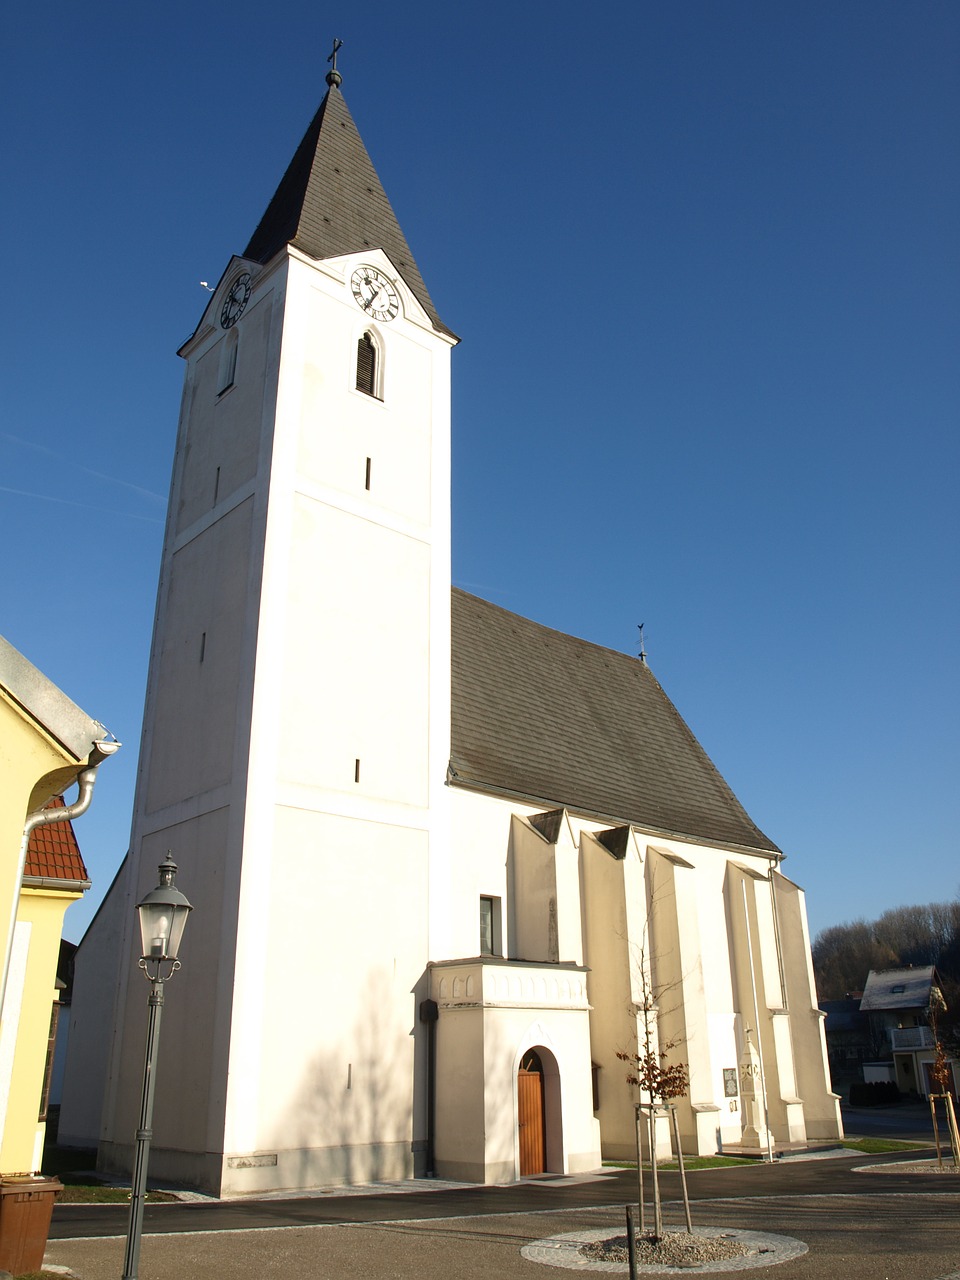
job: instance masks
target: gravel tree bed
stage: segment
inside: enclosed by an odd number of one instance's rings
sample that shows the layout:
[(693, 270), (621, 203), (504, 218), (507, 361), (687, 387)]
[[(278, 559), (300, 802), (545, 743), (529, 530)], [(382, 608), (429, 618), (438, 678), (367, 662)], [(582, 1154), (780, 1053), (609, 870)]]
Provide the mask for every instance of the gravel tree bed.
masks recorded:
[[(637, 1234), (636, 1239), (637, 1262), (643, 1265), (658, 1264), (662, 1266), (698, 1266), (703, 1263), (722, 1261), (738, 1257), (745, 1257), (758, 1250), (752, 1250), (734, 1238), (723, 1235), (703, 1235), (669, 1231), (657, 1240)], [(629, 1261), (627, 1234), (623, 1234), (583, 1245), (579, 1251), (583, 1257), (596, 1261), (625, 1263)]]
[[(782, 1235), (725, 1226), (707, 1227), (696, 1226), (691, 1234), (672, 1228), (657, 1243), (638, 1235), (638, 1272), (645, 1275), (675, 1275), (738, 1271), (774, 1265), (805, 1255), (808, 1247), (804, 1241)], [(522, 1256), (530, 1261), (574, 1271), (625, 1275), (628, 1270), (627, 1235), (611, 1224), (605, 1229), (587, 1228), (534, 1241), (520, 1249)]]

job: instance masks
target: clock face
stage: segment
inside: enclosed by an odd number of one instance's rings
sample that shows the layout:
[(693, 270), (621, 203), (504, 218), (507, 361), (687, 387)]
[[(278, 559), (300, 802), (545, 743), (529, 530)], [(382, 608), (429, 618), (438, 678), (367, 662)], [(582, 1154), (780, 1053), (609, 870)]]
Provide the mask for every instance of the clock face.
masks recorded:
[(351, 287), (355, 300), (364, 312), (373, 318), (382, 321), (390, 321), (399, 314), (400, 304), (398, 295), (393, 285), (384, 275), (374, 268), (367, 266), (361, 266), (354, 271), (351, 277)]
[(220, 324), (225, 329), (232, 327), (239, 319), (243, 312), (252, 293), (252, 279), (250, 273), (243, 273), (233, 283), (223, 304), (220, 317)]

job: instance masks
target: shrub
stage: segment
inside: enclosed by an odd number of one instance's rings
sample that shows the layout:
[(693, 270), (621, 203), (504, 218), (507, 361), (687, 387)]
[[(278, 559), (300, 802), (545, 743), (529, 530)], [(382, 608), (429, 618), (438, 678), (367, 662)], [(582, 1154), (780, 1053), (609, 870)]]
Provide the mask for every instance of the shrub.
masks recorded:
[(860, 1081), (851, 1083), (849, 1094), (849, 1105), (860, 1107), (886, 1105), (900, 1101), (901, 1093), (895, 1082), (887, 1081), (864, 1082)]

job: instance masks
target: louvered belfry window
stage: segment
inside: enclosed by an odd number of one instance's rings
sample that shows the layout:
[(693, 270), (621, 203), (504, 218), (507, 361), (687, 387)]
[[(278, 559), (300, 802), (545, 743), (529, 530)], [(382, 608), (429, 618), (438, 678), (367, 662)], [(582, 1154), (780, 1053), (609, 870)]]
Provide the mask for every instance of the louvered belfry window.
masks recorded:
[(376, 396), (376, 348), (369, 333), (364, 333), (358, 342), (357, 363), (357, 389), (371, 396)]

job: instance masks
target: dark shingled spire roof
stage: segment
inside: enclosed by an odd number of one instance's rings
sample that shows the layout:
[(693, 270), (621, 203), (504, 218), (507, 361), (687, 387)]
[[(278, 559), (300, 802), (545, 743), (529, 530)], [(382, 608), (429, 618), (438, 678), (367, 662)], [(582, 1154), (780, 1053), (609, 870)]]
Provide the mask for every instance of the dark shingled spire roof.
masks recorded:
[(715, 844), (775, 854), (780, 851), (753, 823), (645, 664), (627, 655), (554, 631), (454, 588), (452, 600), (453, 643), (451, 780), (552, 805), (558, 804), (612, 821)]
[(288, 243), (314, 258), (325, 259), (378, 247), (386, 252), (438, 330), (450, 334), (450, 330), (442, 324), (412, 254), (339, 88), (332, 83), (242, 256), (265, 264)]

